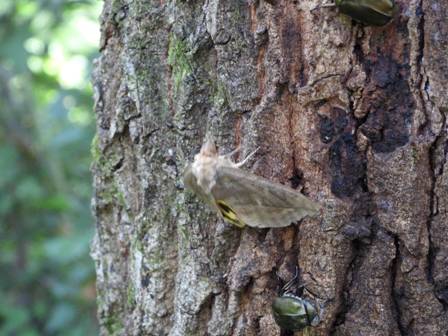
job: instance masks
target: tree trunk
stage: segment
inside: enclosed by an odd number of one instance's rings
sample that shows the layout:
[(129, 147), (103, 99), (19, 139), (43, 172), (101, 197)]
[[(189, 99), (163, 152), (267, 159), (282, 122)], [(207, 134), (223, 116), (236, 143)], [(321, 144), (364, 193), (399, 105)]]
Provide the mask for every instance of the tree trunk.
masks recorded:
[[(363, 27), (316, 0), (291, 1), (269, 0), (143, 1), (105, 0), (102, 18), (101, 56), (96, 62), (94, 79), (98, 134), (92, 145), (95, 194), (92, 202), (98, 230), (92, 245), (92, 255), (96, 263), (99, 319), (102, 335), (281, 335), (271, 315), (271, 302), (299, 266), (301, 283), (315, 295), (314, 299), (321, 311), (321, 323), (311, 332), (318, 335), (448, 335), (448, 172), (446, 160), (448, 149), (446, 117), (448, 109), (448, 5), (447, 1), (398, 0), (399, 11), (391, 23), (381, 28)], [(256, 174), (296, 188), (322, 205), (321, 215), (281, 229), (239, 229), (221, 221), (207, 206), (183, 188), (182, 169), (198, 150), (207, 131), (214, 135), (223, 153), (242, 146), (242, 155), (261, 147), (249, 165)]]

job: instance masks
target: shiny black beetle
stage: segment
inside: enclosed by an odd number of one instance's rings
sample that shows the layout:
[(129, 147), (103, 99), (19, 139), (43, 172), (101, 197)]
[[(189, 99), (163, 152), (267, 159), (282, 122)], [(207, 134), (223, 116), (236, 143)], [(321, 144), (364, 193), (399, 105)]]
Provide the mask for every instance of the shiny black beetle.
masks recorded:
[(335, 5), (339, 8), (340, 12), (349, 16), (355, 20), (366, 25), (381, 26), (386, 25), (392, 18), (396, 9), (396, 7), (393, 0), (335, 0)]
[[(297, 290), (293, 290), (295, 283), (298, 278), (298, 269), (296, 269), (296, 274), (282, 289), (282, 294), (273, 300), (272, 307), (272, 313), (277, 324), (283, 329), (293, 331), (299, 331), (311, 326), (316, 326), (320, 321), (319, 313), (316, 307), (317, 305), (301, 297), (305, 288), (304, 286), (299, 286)], [(299, 296), (295, 295), (296, 292)]]

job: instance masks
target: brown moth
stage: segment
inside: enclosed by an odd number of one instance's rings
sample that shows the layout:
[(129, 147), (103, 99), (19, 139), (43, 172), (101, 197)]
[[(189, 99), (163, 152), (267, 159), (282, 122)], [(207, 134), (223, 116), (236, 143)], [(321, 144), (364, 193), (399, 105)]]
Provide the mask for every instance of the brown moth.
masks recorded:
[(246, 225), (259, 228), (278, 227), (283, 227), (299, 220), (306, 216), (313, 216), (318, 213), (319, 205), (298, 192), (281, 184), (274, 183), (264, 178), (240, 169), (255, 152), (246, 157), (242, 162), (236, 163), (229, 158), (235, 151), (226, 155), (219, 155), (212, 137), (207, 137), (199, 153), (195, 155), (194, 161), (187, 166), (184, 175), (184, 184), (220, 214), (225, 221), (242, 228)]

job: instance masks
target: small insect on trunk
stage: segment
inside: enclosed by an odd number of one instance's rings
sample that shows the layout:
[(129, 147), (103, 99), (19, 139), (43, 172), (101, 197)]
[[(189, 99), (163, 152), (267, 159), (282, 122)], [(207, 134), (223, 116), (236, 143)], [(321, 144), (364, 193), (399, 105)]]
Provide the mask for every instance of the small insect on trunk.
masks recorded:
[(218, 212), (224, 220), (238, 227), (242, 228), (246, 225), (259, 228), (280, 227), (287, 226), (307, 216), (315, 216), (320, 208), (318, 204), (310, 200), (295, 190), (240, 169), (255, 152), (251, 154), (238, 164), (230, 159), (231, 154), (225, 155), (219, 155), (214, 142), (211, 137), (207, 137), (199, 153), (195, 155), (194, 161), (187, 166), (184, 175), (184, 181), (185, 185)]
[(395, 12), (396, 8), (393, 0), (336, 0), (335, 3), (341, 12), (349, 16), (355, 20), (366, 25), (379, 26), (386, 25), (392, 18)]
[(274, 319), (279, 326), (284, 330), (289, 331), (299, 331), (303, 330), (307, 335), (311, 328), (320, 323), (320, 315), (316, 305), (302, 297), (305, 287), (301, 286), (298, 288), (302, 289), (302, 294), (297, 295), (297, 289), (295, 286), (298, 279), (298, 268), (296, 274), (293, 279), (292, 279), (283, 287), (281, 295), (275, 298), (272, 304), (272, 311)]

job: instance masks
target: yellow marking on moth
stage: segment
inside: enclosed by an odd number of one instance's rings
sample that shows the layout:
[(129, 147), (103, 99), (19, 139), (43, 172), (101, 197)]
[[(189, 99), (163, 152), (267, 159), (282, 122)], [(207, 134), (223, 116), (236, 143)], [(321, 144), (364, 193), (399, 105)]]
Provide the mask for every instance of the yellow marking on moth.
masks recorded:
[(216, 201), (217, 206), (225, 220), (234, 225), (242, 229), (245, 225), (245, 223), (240, 220), (234, 210), (230, 207), (224, 202), (220, 200)]

